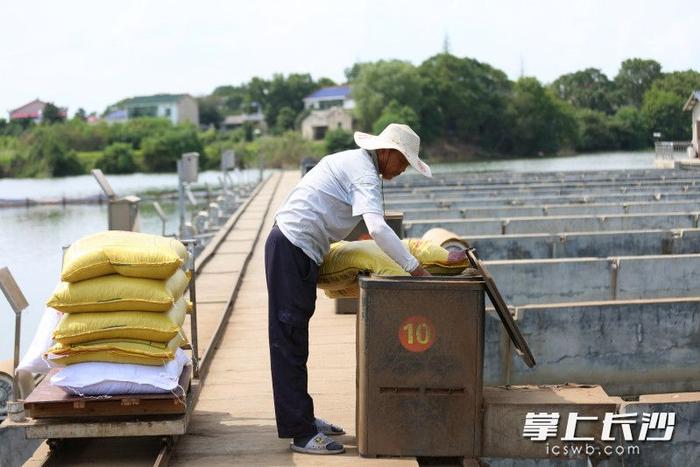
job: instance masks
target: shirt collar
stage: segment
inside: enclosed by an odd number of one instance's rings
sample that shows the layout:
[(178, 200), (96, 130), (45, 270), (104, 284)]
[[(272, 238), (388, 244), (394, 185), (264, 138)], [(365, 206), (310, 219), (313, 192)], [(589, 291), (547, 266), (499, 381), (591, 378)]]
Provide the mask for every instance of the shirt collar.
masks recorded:
[(373, 150), (363, 149), (370, 157), (374, 165), (377, 170), (377, 173), (379, 173), (378, 160), (378, 158), (376, 150)]

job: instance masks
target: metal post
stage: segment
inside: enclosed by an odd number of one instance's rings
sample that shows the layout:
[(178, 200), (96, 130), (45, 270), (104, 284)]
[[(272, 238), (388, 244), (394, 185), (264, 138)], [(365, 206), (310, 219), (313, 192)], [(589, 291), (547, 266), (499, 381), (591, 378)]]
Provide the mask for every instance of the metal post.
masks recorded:
[(185, 194), (183, 178), (182, 169), (182, 161), (178, 159), (177, 163), (178, 183), (178, 202), (179, 222), (179, 236), (181, 239), (184, 238), (185, 226)]
[(205, 185), (206, 195), (206, 200), (207, 206), (212, 200), (212, 195), (211, 190), (208, 184), (208, 183), (205, 182), (204, 185)]
[(199, 375), (199, 363), (198, 344), (197, 321), (197, 310), (196, 287), (195, 251), (196, 249), (197, 240), (186, 240), (182, 242), (187, 246), (190, 256), (188, 268), (190, 270), (191, 276), (189, 286), (190, 300), (192, 303), (192, 310), (190, 315), (191, 333), (190, 339), (191, 338), (193, 372), (193, 376), (198, 379)]
[(263, 179), (263, 156), (262, 152), (259, 152), (258, 154), (259, 174), (259, 182), (261, 183)]
[(162, 224), (162, 236), (166, 236), (166, 225), (167, 217), (164, 212), (158, 201), (154, 201), (153, 204), (154, 210), (155, 208), (156, 213), (160, 219)]
[(14, 357), (13, 372), (13, 388), (14, 402), (21, 398), (18, 379), (16, 371), (19, 363), (20, 348), (21, 320), (21, 312), (16, 312), (15, 327)]
[(224, 175), (224, 180), (227, 181), (228, 186), (232, 191), (235, 185), (235, 184), (228, 170)]
[(18, 384), (16, 370), (19, 363), (20, 345), (21, 317), (22, 311), (28, 307), (28, 303), (22, 292), (19, 288), (8, 268), (5, 267), (0, 270), (0, 288), (10, 304), (15, 314), (15, 330), (14, 353), (13, 378), (13, 401), (17, 401), (21, 397)]

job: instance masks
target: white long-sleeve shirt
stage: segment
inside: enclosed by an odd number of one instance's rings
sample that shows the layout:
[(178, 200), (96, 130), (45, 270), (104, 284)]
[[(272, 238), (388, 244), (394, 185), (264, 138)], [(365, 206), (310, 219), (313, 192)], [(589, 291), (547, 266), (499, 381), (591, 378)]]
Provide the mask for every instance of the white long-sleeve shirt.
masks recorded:
[(379, 215), (374, 213), (367, 213), (362, 216), (368, 229), (370, 235), (381, 249), (405, 271), (410, 272), (416, 269), (419, 265), (418, 261), (405, 247), (397, 235), (387, 224), (383, 215)]
[(290, 193), (275, 217), (278, 226), (287, 239), (302, 250), (319, 265), (330, 248), (330, 243), (344, 239), (363, 218), (370, 234), (384, 252), (406, 271), (413, 271), (419, 264), (403, 245), (396, 234), (389, 228), (384, 219), (381, 192), (381, 183), (376, 154), (372, 151), (357, 149), (333, 154), (325, 157), (308, 173)]

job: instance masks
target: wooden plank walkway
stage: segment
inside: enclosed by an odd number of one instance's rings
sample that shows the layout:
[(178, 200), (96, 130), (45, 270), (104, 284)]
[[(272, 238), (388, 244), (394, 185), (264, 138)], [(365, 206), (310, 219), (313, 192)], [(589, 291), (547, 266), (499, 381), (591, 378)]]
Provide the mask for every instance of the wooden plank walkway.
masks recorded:
[[(355, 464), (391, 466), (396, 465), (418, 465), (414, 459), (362, 459), (357, 453), (355, 435), (355, 315), (335, 315), (333, 302), (319, 291), (316, 314), (312, 320), (310, 332), (309, 387), (315, 402), (316, 414), (344, 426), (348, 434), (339, 438), (348, 451), (341, 456), (312, 456), (293, 453), (288, 448), (289, 441), (278, 438), (276, 432), (269, 362), (267, 331), (267, 296), (264, 272), (264, 242), (273, 223), (273, 215), (300, 177), (296, 172), (285, 172), (276, 191), (235, 302), (221, 341), (213, 359), (190, 425), (189, 433), (179, 439), (171, 464), (176, 466), (257, 465), (341, 466)], [(242, 251), (228, 239), (207, 266), (226, 268), (228, 254)], [(264, 195), (269, 191), (263, 190), (250, 208), (257, 207), (246, 219), (263, 215)], [(237, 228), (245, 218), (241, 219), (232, 233), (238, 238), (249, 240), (248, 232)], [(199, 304), (207, 297), (200, 294), (198, 289)]]
[[(343, 426), (348, 434), (338, 438), (347, 448), (346, 454), (335, 456), (312, 456), (293, 453), (288, 449), (289, 441), (277, 438), (273, 407), (267, 336), (267, 295), (264, 272), (264, 246), (276, 210), (299, 179), (298, 171), (275, 174), (263, 185), (236, 219), (232, 219), (230, 229), (219, 233), (212, 244), (209, 259), (199, 263), (197, 285), (199, 356), (205, 358), (204, 379), (187, 435), (178, 438), (170, 464), (180, 466), (216, 466), (220, 465), (265, 466), (341, 466), (354, 464), (390, 466), (399, 465), (418, 465), (414, 459), (365, 459), (358, 456), (355, 436), (355, 315), (334, 315), (334, 303), (319, 291), (316, 313), (311, 322), (310, 337), (309, 388), (315, 402), (316, 414)], [(158, 439), (139, 438), (103, 439), (67, 441), (61, 455), (48, 457), (48, 447), (43, 444), (24, 466), (152, 466), (160, 445)], [(218, 347), (211, 346), (217, 332), (223, 332)], [(189, 336), (189, 322), (184, 327)], [(218, 331), (221, 319), (225, 325)]]

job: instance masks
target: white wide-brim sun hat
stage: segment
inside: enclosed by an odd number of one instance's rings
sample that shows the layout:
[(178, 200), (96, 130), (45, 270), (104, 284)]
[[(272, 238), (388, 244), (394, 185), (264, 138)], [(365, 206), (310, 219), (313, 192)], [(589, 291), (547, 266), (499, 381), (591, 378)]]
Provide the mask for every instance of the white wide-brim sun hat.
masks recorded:
[(354, 140), (359, 147), (367, 150), (386, 149), (395, 149), (403, 154), (411, 166), (421, 174), (431, 179), (432, 175), (430, 167), (422, 161), (419, 157), (420, 138), (408, 125), (391, 123), (378, 135), (373, 135), (357, 131), (354, 134)]

